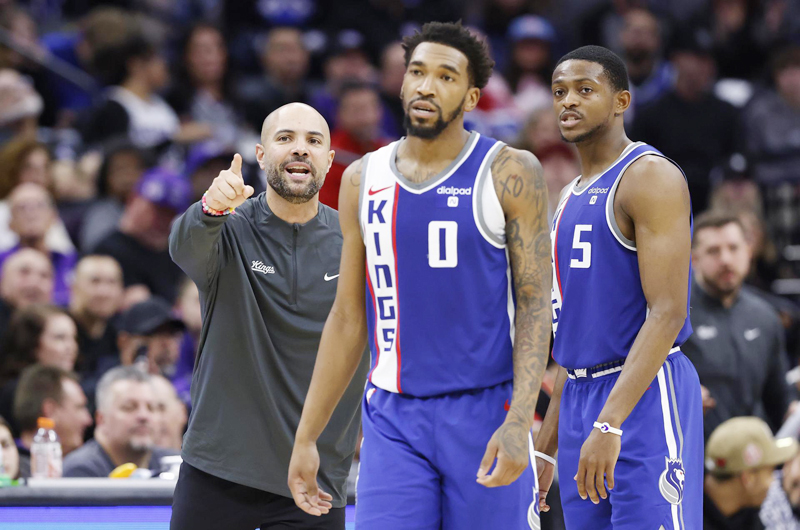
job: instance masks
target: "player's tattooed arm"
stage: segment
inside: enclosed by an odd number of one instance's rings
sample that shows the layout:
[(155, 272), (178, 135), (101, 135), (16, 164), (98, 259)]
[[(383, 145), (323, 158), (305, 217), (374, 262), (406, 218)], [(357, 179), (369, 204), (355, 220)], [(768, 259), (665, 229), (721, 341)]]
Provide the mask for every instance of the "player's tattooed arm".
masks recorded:
[[(507, 484), (515, 480), (528, 464), (528, 435), (534, 419), (535, 409), (548, 357), (551, 328), (550, 312), (552, 276), (551, 268), (549, 224), (547, 218), (548, 196), (541, 166), (535, 156), (528, 152), (504, 147), (492, 163), (493, 182), (506, 218), (506, 242), (510, 258), (516, 298), (515, 337), (513, 353), (514, 386), (512, 399), (506, 420), (490, 442), (479, 472), (480, 482), (488, 486)], [(490, 477), (483, 476), (491, 463), (493, 450), (497, 453), (498, 465)], [(511, 463), (503, 464), (506, 457)]]

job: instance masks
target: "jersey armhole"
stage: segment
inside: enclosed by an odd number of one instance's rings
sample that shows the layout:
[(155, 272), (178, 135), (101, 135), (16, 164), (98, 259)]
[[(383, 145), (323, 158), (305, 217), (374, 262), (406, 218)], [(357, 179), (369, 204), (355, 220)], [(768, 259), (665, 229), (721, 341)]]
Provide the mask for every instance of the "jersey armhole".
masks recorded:
[(505, 216), (494, 186), (491, 167), (497, 155), (507, 144), (498, 141), (489, 151), (485, 157), (479, 169), (474, 186), (473, 207), (473, 213), (476, 225), (483, 238), (494, 247), (503, 249), (506, 245), (505, 232)]
[(688, 184), (688, 179), (680, 166), (673, 160), (657, 151), (646, 151), (641, 153), (625, 165), (616, 179), (609, 192), (606, 204), (606, 220), (609, 228), (617, 241), (626, 249), (636, 252), (637, 250), (635, 243), (623, 235), (614, 214), (614, 199), (618, 186), (624, 175), (628, 167), (634, 162), (640, 158), (647, 155), (657, 156), (665, 159), (677, 167)]

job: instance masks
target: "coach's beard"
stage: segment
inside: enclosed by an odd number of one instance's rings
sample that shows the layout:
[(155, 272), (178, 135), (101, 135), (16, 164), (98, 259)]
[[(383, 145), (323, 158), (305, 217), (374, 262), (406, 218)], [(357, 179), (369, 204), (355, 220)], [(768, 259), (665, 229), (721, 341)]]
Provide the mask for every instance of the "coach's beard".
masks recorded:
[(431, 101), (427, 101), (436, 108), (438, 112), (438, 117), (432, 126), (419, 125), (415, 125), (412, 121), (408, 113), (411, 105), (417, 101), (426, 99), (424, 98), (419, 98), (412, 100), (404, 110), (403, 126), (406, 131), (408, 136), (412, 136), (427, 140), (436, 138), (454, 121), (462, 114), (466, 96), (462, 100), (457, 109), (453, 111), (446, 121), (443, 117), (443, 111), (438, 105)]
[[(313, 198), (319, 191), (324, 180), (319, 177), (317, 169), (309, 159), (303, 157), (293, 156), (280, 164), (271, 166), (266, 169), (266, 179), (268, 184), (277, 194), (288, 202), (295, 204), (299, 204), (307, 202)], [(304, 188), (299, 190), (293, 189), (285, 174), (285, 170), (286, 166), (295, 162), (301, 162), (309, 165), (311, 172), (311, 178), (309, 178)]]

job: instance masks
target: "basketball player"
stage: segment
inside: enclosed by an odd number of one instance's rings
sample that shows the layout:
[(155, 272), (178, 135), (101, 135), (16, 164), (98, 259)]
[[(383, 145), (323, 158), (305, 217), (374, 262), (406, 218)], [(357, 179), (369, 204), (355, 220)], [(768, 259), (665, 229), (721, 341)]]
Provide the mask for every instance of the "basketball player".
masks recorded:
[[(583, 173), (566, 188), (557, 207), (552, 227), (554, 359), (561, 365), (553, 397), (536, 445), (551, 457), (557, 449), (565, 525), (569, 530), (592, 529), (698, 529), (702, 527), (703, 434), (701, 395), (697, 372), (679, 348), (692, 331), (688, 316), (691, 232), (691, 212), (687, 182), (680, 168), (651, 146), (627, 139), (622, 118), (631, 101), (626, 69), (619, 57), (603, 47), (587, 46), (569, 53), (559, 61), (552, 77), (552, 91), (562, 137), (577, 146)], [(546, 458), (538, 460), (543, 510), (554, 467)]]
[(407, 67), (402, 88), (407, 136), (351, 165), (344, 174), (340, 196), (340, 218), (344, 240), (337, 296), (324, 330), (314, 374), (298, 429), (288, 479), (296, 503), (311, 514), (321, 514), (316, 476), (318, 461), (316, 442), (352, 375), (366, 340), (372, 352), (372, 366), (363, 403), (363, 441), (357, 495), (356, 526), (360, 530), (518, 529), (539, 528), (537, 489), (530, 457), (530, 430), (549, 347), (549, 224), (546, 219), (547, 195), (540, 165), (534, 156), (463, 128), (464, 113), (474, 109), (493, 66), (484, 44), (457, 23), (430, 23), (404, 42)]

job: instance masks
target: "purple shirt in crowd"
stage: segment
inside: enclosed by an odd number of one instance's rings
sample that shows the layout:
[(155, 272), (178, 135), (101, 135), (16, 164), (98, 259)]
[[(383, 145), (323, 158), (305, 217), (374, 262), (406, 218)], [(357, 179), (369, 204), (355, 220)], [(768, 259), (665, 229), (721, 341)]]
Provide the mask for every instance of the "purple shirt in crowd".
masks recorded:
[[(64, 254), (52, 250), (49, 254), (54, 271), (54, 286), (52, 300), (53, 303), (64, 308), (68, 305), (70, 296), (70, 288), (73, 272), (77, 262), (77, 253), (73, 252), (68, 254)], [(6, 259), (20, 249), (20, 245), (18, 244), (10, 249), (0, 253), (0, 269)]]

